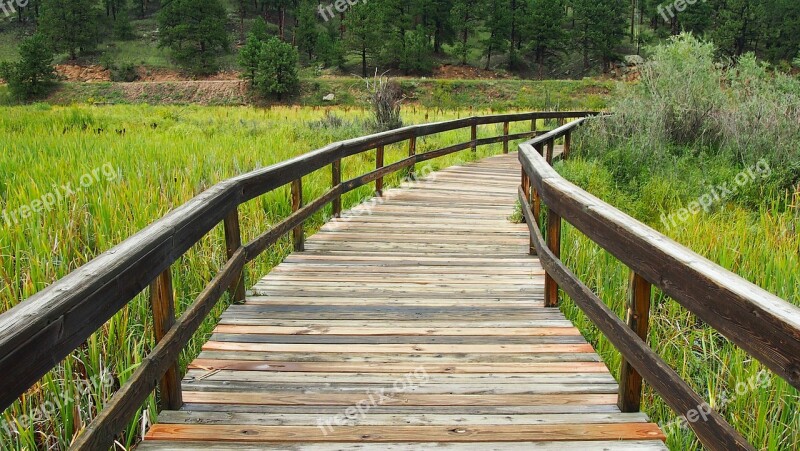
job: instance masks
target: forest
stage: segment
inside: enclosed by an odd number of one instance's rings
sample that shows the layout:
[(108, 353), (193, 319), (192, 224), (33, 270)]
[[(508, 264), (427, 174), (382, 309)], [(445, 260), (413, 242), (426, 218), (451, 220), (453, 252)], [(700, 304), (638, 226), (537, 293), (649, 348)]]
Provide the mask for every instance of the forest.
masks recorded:
[[(4, 0), (0, 5), (0, 60), (6, 59), (5, 79), (25, 79), (32, 85), (53, 81), (52, 62), (103, 65), (115, 81), (134, 81), (140, 77), (139, 66), (178, 68), (189, 77), (205, 77), (224, 69), (240, 72), (263, 95), (281, 96), (296, 91), (300, 80), (326, 73), (367, 77), (377, 72), (428, 77), (442, 64), (472, 66), (526, 78), (574, 78), (611, 72), (618, 65), (632, 61), (630, 55), (647, 55), (648, 48), (684, 31), (714, 42), (721, 58), (734, 58), (749, 52), (787, 72), (799, 65), (800, 37), (795, 31), (800, 24), (800, 4), (791, 0), (717, 0), (661, 2), (654, 0), (475, 0), (385, 0), (320, 2), (309, 0), (175, 0), (162, 2), (155, 0)], [(20, 51), (27, 67), (14, 67)], [(29, 86), (27, 95), (36, 96), (40, 88)]]

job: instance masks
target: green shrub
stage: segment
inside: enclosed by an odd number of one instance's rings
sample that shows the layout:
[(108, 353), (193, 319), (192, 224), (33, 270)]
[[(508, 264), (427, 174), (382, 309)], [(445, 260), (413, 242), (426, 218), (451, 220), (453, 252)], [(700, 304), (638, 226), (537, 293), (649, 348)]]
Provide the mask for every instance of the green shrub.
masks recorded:
[(20, 47), (21, 61), (14, 63), (4, 63), (0, 65), (0, 78), (7, 80), (10, 95), (17, 100), (27, 100), (43, 95), (53, 86), (56, 79), (56, 74), (52, 64), (54, 56), (44, 36), (38, 33), (23, 41)]

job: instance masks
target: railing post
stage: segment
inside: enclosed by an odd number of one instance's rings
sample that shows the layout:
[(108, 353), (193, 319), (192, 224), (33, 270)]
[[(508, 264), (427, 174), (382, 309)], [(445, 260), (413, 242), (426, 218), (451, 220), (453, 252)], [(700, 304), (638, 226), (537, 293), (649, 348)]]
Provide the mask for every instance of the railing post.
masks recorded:
[(509, 151), (509, 138), (508, 140), (509, 132), (509, 121), (505, 121), (503, 125), (503, 132), (504, 136), (503, 145), (503, 153), (508, 155)]
[(537, 131), (537, 119), (535, 118), (533, 119), (531, 119), (531, 131), (533, 132)]
[[(292, 182), (291, 188), (292, 208), (293, 213), (298, 211), (303, 205), (302, 178), (299, 178)], [(294, 228), (293, 231), (293, 236), (294, 250), (299, 252), (304, 250), (304, 234), (303, 223)]]
[[(376, 150), (376, 169), (380, 169), (384, 167), (384, 146), (379, 146)], [(383, 196), (383, 190), (384, 180), (382, 176), (376, 179), (376, 196)]]
[[(522, 168), (521, 173), (521, 186), (524, 193), (526, 199), (529, 203), (532, 202), (532, 184), (531, 186), (530, 178), (524, 168)], [(533, 239), (533, 236), (529, 236), (529, 255), (536, 255), (536, 251)], [(524, 214), (522, 219), (523, 223), (526, 221)]]
[[(331, 167), (332, 173), (332, 188), (336, 188), (341, 182), (341, 158), (332, 163)], [(339, 195), (334, 198), (332, 202), (332, 212), (334, 218), (341, 218), (341, 213), (342, 207), (341, 196)]]
[[(226, 254), (228, 259), (231, 259), (237, 250), (242, 247), (240, 228), (240, 221), (237, 207), (232, 210), (226, 217), (223, 222), (224, 226), (224, 231), (226, 242)], [(234, 303), (240, 303), (245, 301), (245, 289), (244, 270), (242, 270), (237, 278), (229, 288), (229, 293), (231, 298)]]
[[(547, 241), (548, 247), (555, 257), (560, 259), (561, 225), (561, 217), (549, 208), (547, 215)], [(558, 307), (558, 285), (549, 274), (545, 274), (545, 307)]]
[(553, 161), (554, 153), (555, 139), (552, 139), (547, 142), (546, 147), (546, 160), (548, 164), (552, 165)]
[(477, 152), (477, 142), (476, 144), (477, 138), (477, 124), (473, 124), (471, 127), (471, 133), (472, 151), (473, 153)]
[(564, 147), (562, 155), (562, 159), (564, 160), (568, 159), (570, 151), (571, 145), (571, 135), (572, 131), (570, 130), (568, 131), (567, 131), (564, 137)]
[[(628, 293), (626, 317), (628, 326), (641, 338), (646, 342), (649, 328), (649, 315), (652, 291), (650, 283), (631, 270)], [(618, 407), (623, 412), (636, 412), (640, 411), (642, 388), (642, 376), (623, 358), (621, 364), (619, 386)]]
[[(413, 134), (409, 141), (409, 145), (408, 154), (409, 158), (416, 156), (416, 136), (417, 135)], [(411, 164), (409, 168), (409, 179), (414, 180), (415, 178), (415, 164)]]
[[(175, 311), (171, 267), (162, 272), (151, 284), (150, 291), (150, 301), (153, 314), (155, 343), (159, 343), (175, 324)], [(170, 367), (161, 379), (159, 384), (160, 390), (160, 409), (165, 410), (179, 410), (183, 405), (180, 382), (180, 374), (177, 360)]]

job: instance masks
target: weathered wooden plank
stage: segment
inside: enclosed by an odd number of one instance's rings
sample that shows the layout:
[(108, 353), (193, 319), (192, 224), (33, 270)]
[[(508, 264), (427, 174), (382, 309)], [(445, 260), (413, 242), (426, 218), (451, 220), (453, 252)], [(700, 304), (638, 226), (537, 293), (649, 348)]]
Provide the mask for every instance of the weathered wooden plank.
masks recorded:
[[(438, 394), (392, 393), (387, 390), (381, 404), (386, 406), (395, 404), (425, 406), (450, 405), (482, 406), (523, 405), (554, 405), (614, 404), (616, 400), (616, 392), (605, 394), (589, 394), (585, 393), (575, 394), (518, 394), (505, 395), (483, 394)], [(244, 392), (199, 392), (186, 390), (183, 399), (188, 403), (230, 403), (250, 405), (328, 405), (351, 406), (367, 397), (364, 391), (352, 393), (314, 393), (274, 392), (266, 393)]]
[[(544, 424), (604, 424), (627, 423), (643, 423), (648, 421), (647, 416), (639, 413), (538, 414), (506, 415), (487, 415), (419, 414), (381, 414), (371, 413), (363, 417), (348, 418), (345, 426), (442, 425), (468, 424), (485, 425), (517, 424), (521, 425)], [(272, 414), (252, 413), (202, 412), (168, 411), (159, 415), (158, 422), (162, 424), (210, 424), (243, 425), (302, 426), (317, 426), (317, 418), (307, 414)]]
[(300, 327), (219, 325), (214, 331), (218, 333), (251, 334), (300, 335), (365, 335), (370, 336), (393, 335), (452, 336), (563, 336), (581, 335), (576, 327), (547, 328), (493, 328), (489, 327), (461, 328), (385, 327), (328, 327), (322, 328)]
[[(411, 359), (405, 362), (376, 362), (372, 363), (358, 362), (316, 362), (257, 360), (208, 359), (200, 357), (191, 364), (190, 368), (208, 371), (216, 369), (238, 371), (293, 372), (327, 372), (336, 371), (341, 372), (374, 373), (399, 372), (404, 373), (413, 372), (421, 367), (421, 362), (415, 362)], [(552, 373), (557, 372), (598, 373), (607, 374), (608, 370), (603, 363), (587, 361), (559, 361), (555, 362), (525, 362), (521, 363), (491, 362), (482, 363), (462, 362), (423, 362), (426, 373), (472, 374), (489, 373)]]
[(256, 442), (266, 441), (301, 442), (332, 442), (351, 441), (374, 442), (401, 442), (425, 437), (426, 441), (442, 442), (519, 441), (568, 441), (578, 437), (584, 440), (664, 440), (666, 436), (652, 423), (630, 423), (626, 424), (567, 424), (545, 425), (504, 425), (424, 426), (365, 427), (361, 426), (330, 428), (324, 435), (318, 426), (255, 426), (239, 427), (223, 425), (154, 425), (147, 435), (148, 440), (203, 440)]
[(225, 442), (186, 442), (148, 441), (139, 445), (136, 449), (144, 451), (184, 451), (188, 449), (207, 449), (217, 451), (253, 451), (270, 450), (293, 451), (415, 451), (424, 450), (461, 451), (584, 451), (588, 449), (624, 451), (668, 451), (664, 443), (658, 440), (630, 440), (617, 441), (588, 441), (496, 442), (464, 443), (437, 443), (425, 442), (403, 443), (276, 443), (260, 442), (256, 444)]
[(593, 348), (587, 344), (547, 344), (543, 345), (527, 344), (509, 344), (505, 345), (479, 344), (458, 345), (454, 344), (349, 344), (345, 345), (331, 344), (310, 344), (264, 343), (242, 343), (209, 341), (203, 346), (203, 350), (232, 351), (281, 352), (349, 353), (417, 353), (428, 354), (451, 353), (493, 353), (497, 354), (516, 353), (532, 354), (537, 353), (593, 353)]

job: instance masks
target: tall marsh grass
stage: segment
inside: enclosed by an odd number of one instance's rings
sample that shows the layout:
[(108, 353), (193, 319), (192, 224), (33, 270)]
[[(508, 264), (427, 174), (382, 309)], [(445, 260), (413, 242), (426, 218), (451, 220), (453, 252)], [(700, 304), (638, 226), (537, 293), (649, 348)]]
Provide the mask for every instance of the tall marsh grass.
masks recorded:
[[(38, 212), (21, 221), (9, 223), (0, 219), (0, 312), (9, 309), (221, 180), (301, 154), (335, 141), (366, 134), (369, 112), (294, 108), (259, 109), (246, 107), (228, 108), (127, 106), (101, 107), (85, 106), (53, 107), (41, 105), (0, 109), (0, 211), (16, 211), (66, 183), (77, 184), (83, 175), (105, 165), (113, 167), (117, 177), (101, 179), (61, 201), (50, 210)], [(74, 437), (85, 427), (153, 347), (152, 318), (145, 290), (71, 355), (0, 416), (0, 450), (66, 449)], [(225, 256), (223, 232), (219, 226), (173, 266), (178, 313), (188, 306), (222, 266)], [(250, 240), (290, 213), (289, 190), (286, 186), (240, 207), (243, 239)], [(130, 448), (156, 414), (156, 398), (151, 396), (136, 419), (132, 419), (119, 439), (118, 448)], [(283, 240), (246, 268), (249, 286), (290, 252), (290, 242)], [(418, 153), (470, 140), (469, 129), (418, 139)], [(344, 181), (375, 168), (375, 152), (369, 152), (344, 159), (342, 166)], [(184, 366), (197, 354), (227, 303), (223, 300), (180, 358)], [(324, 168), (303, 179), (305, 199), (314, 199), (330, 187), (330, 168)], [(480, 149), (476, 155), (468, 150), (430, 162), (434, 169), (499, 153), (500, 145)], [(421, 112), (404, 116), (407, 123), (456, 119), (460, 113)], [(373, 187), (365, 186), (343, 197), (345, 208), (371, 196)], [(386, 147), (387, 165), (407, 155), (406, 143)], [(317, 215), (306, 224), (311, 233), (322, 224), (329, 211)], [(481, 136), (501, 134), (503, 126), (483, 128)], [(401, 174), (386, 178), (388, 187), (399, 182)]]

